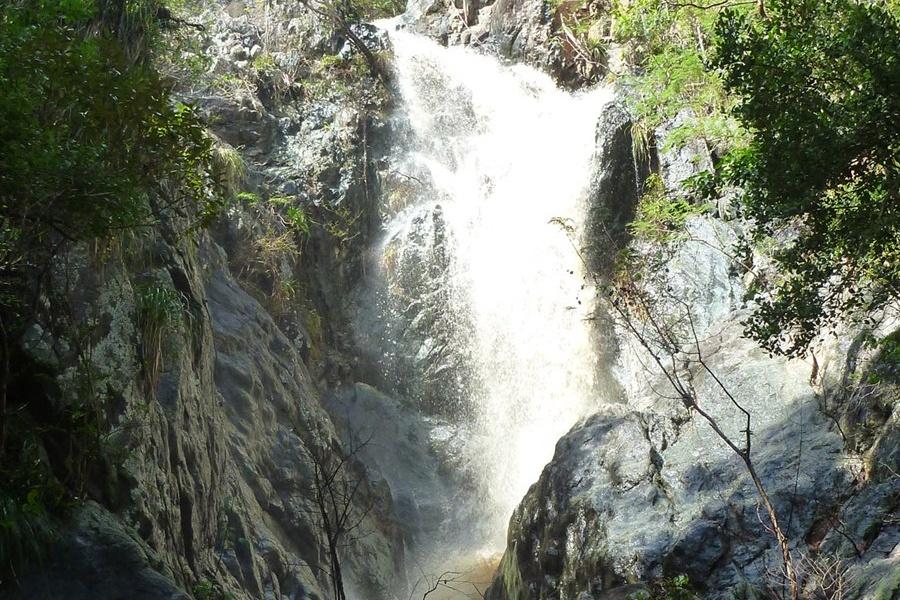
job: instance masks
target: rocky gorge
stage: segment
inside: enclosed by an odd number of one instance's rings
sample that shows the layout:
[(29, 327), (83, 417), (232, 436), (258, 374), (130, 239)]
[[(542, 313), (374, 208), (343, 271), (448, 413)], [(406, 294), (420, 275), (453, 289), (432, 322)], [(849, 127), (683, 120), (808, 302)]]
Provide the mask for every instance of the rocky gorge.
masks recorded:
[[(80, 247), (52, 273), (77, 322), (88, 324), (92, 385), (104, 390), (103, 437), (111, 449), (47, 552), (0, 592), (11, 598), (346, 598), (365, 600), (423, 597), (431, 590), (451, 598), (599, 600), (657, 594), (660, 583), (683, 577), (702, 598), (763, 598), (785, 593), (781, 551), (745, 466), (705, 419), (673, 395), (672, 374), (689, 382), (698, 404), (731, 439), (743, 440), (781, 520), (808, 598), (896, 598), (900, 593), (900, 426), (900, 369), (895, 351), (869, 342), (896, 336), (900, 318), (894, 303), (870, 314), (871, 321), (835, 327), (799, 359), (771, 354), (743, 335), (751, 286), (776, 277), (768, 248), (737, 257), (734, 246), (751, 229), (734, 189), (685, 219), (683, 235), (657, 243), (638, 240), (629, 227), (650, 184), (686, 198), (688, 178), (713, 167), (715, 150), (699, 140), (678, 147), (667, 143), (689, 110), (654, 129), (641, 149), (627, 86), (599, 81), (624, 69), (614, 43), (601, 58), (587, 60), (560, 40), (561, 24), (546, 1), (411, 0), (402, 16), (352, 29), (388, 66), (391, 84), (382, 88), (345, 34), (303, 2), (196, 0), (180, 8), (185, 20), (202, 24), (164, 65), (178, 100), (197, 107), (215, 141), (234, 201), (203, 231), (187, 237), (183, 220), (172, 218), (116, 247)], [(50, 318), (31, 324), (22, 346), (37, 375), (19, 387), (63, 403), (76, 383), (76, 333), (57, 331)], [(639, 283), (660, 315), (687, 314), (667, 329), (636, 327), (602, 299), (607, 286), (622, 281), (613, 260), (624, 249), (649, 260), (649, 274)], [(147, 290), (169, 289), (184, 313), (156, 331), (147, 327)], [(688, 336), (685, 350), (655, 365), (653, 336)], [(328, 524), (328, 501), (343, 517), (334, 532)], [(346, 596), (334, 590), (334, 567), (339, 561)]]

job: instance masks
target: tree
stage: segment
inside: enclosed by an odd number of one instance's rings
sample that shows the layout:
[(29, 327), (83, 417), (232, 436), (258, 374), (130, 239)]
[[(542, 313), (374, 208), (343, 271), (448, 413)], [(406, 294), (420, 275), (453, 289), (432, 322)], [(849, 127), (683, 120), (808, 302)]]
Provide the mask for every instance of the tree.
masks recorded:
[[(195, 215), (207, 216), (216, 208), (215, 175), (211, 159), (212, 143), (193, 108), (173, 101), (167, 88), (151, 66), (142, 62), (119, 41), (118, 22), (105, 23), (111, 6), (126, 3), (109, 1), (101, 3), (105, 11), (98, 11), (92, 0), (50, 3), (31, 0), (5, 4), (0, 11), (0, 204), (0, 274), (5, 316), (22, 303), (23, 281), (30, 280), (32, 294), (53, 257), (72, 244), (109, 237), (156, 222), (168, 211), (193, 211)], [(15, 329), (8, 319), (6, 329)]]
[(863, 314), (900, 298), (900, 27), (897, 4), (889, 1), (859, 2), (851, 0), (769, 0), (763, 20), (728, 9), (717, 22), (717, 47), (710, 65), (722, 73), (726, 90), (740, 99), (734, 114), (753, 135), (749, 146), (734, 150), (721, 165), (720, 181), (744, 189), (743, 203), (748, 216), (755, 220), (757, 239), (792, 230), (792, 240), (774, 255), (780, 272), (774, 291), (758, 289), (759, 308), (748, 324), (749, 335), (771, 350), (792, 355), (802, 354), (824, 326), (848, 315)]
[(352, 430), (348, 436), (346, 452), (336, 445), (313, 446), (308, 452), (313, 466), (313, 479), (310, 492), (316, 508), (314, 516), (325, 538), (325, 550), (328, 554), (329, 576), (334, 600), (346, 600), (341, 558), (343, 548), (353, 544), (365, 534), (362, 527), (372, 508), (372, 504), (363, 504), (366, 482), (364, 474), (354, 472), (356, 457), (369, 443), (371, 439), (360, 440)]
[(387, 86), (389, 79), (387, 71), (379, 58), (354, 29), (366, 19), (390, 16), (402, 12), (405, 7), (403, 3), (393, 0), (298, 0), (302, 5), (312, 12), (328, 21), (339, 35), (348, 40), (351, 44), (364, 58), (372, 74), (376, 76), (383, 85)]

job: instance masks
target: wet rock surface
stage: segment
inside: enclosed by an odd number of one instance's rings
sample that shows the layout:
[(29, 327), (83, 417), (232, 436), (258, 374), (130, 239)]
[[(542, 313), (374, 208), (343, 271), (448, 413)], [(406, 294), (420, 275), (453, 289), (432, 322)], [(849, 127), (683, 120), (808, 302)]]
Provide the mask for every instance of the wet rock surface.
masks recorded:
[(650, 168), (649, 161), (635, 159), (636, 153), (633, 139), (631, 118), (623, 104), (616, 102), (610, 104), (603, 112), (596, 126), (596, 153), (594, 159), (593, 177), (589, 187), (587, 233), (588, 264), (593, 271), (607, 277), (618, 249), (624, 247), (629, 239), (626, 226), (635, 217), (635, 210)]
[(469, 483), (460, 471), (461, 446), (466, 434), (462, 426), (424, 414), (408, 403), (394, 399), (363, 383), (358, 383), (330, 391), (323, 401), (332, 415), (346, 447), (359, 447), (355, 456), (365, 467), (366, 474), (373, 487), (383, 486), (390, 495), (393, 512), (402, 532), (403, 544), (409, 555), (416, 558), (406, 565), (408, 582), (416, 582), (421, 576), (420, 569), (446, 564), (451, 558), (441, 552), (454, 545), (453, 539), (461, 546), (478, 526), (478, 516), (457, 500)]

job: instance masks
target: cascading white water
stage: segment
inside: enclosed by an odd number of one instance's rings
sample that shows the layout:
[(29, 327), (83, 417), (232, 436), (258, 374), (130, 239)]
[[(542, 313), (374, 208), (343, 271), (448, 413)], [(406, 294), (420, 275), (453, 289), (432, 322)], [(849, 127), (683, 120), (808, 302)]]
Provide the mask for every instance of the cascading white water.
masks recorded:
[[(554, 220), (563, 219), (579, 231), (585, 219), (584, 197), (593, 164), (596, 121), (612, 94), (605, 88), (573, 95), (557, 88), (548, 76), (524, 65), (504, 66), (497, 59), (462, 48), (444, 48), (422, 37), (403, 32), (392, 32), (397, 80), (402, 95), (395, 126), (399, 132), (388, 168), (406, 192), (386, 191), (387, 232), (381, 248), (386, 290), (391, 293), (392, 270), (433, 271), (428, 293), (439, 292), (442, 315), (431, 328), (457, 328), (442, 351), (464, 358), (470, 376), (463, 440), (456, 440), (463, 461), (476, 481), (474, 496), (453, 501), (477, 503), (487, 522), (478, 524), (483, 537), (469, 546), (495, 552), (503, 548), (507, 523), (512, 511), (552, 456), (556, 441), (597, 403), (594, 389), (595, 355), (588, 316), (593, 292), (585, 283), (582, 263), (567, 234)], [(435, 244), (434, 222), (441, 221), (441, 265), (428, 264)], [(419, 357), (427, 355), (444, 332), (430, 331)], [(404, 297), (401, 302), (411, 306), (423, 299)], [(432, 229), (422, 236), (423, 222)]]

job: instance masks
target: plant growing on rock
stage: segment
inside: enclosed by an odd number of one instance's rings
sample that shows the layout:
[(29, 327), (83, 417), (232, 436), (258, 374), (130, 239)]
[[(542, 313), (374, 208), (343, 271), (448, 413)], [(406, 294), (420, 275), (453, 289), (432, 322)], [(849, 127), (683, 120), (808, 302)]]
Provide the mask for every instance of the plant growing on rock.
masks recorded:
[(690, 115), (668, 136), (667, 145), (678, 147), (693, 139), (703, 139), (711, 147), (731, 148), (746, 145), (746, 133), (731, 113), (736, 100), (726, 93), (720, 75), (706, 67), (706, 62), (715, 42), (714, 35), (715, 24), (721, 11), (731, 4), (747, 12), (746, 2), (681, 3), (664, 0), (636, 0), (632, 2), (617, 0), (612, 5), (613, 38), (624, 47), (625, 59), (631, 67), (632, 74), (623, 75), (624, 81), (632, 90), (630, 103), (639, 123), (634, 131), (651, 131), (680, 113)]
[(226, 596), (215, 582), (207, 579), (206, 580), (202, 580), (193, 585), (192, 592), (195, 600), (224, 600)]
[(571, 65), (581, 81), (594, 82), (604, 75), (607, 64), (607, 44), (610, 39), (611, 16), (606, 2), (591, 0), (580, 2), (576, 0), (567, 0), (551, 3), (555, 9), (554, 26), (556, 30), (550, 44), (559, 51), (563, 64)]
[(626, 226), (635, 239), (648, 242), (652, 244), (664, 244), (674, 240), (683, 235), (686, 222), (689, 218), (703, 213), (705, 207), (693, 203), (682, 197), (673, 197), (667, 194), (661, 176), (652, 173), (644, 184), (644, 192), (638, 204), (637, 212), (634, 219)]
[(699, 600), (699, 596), (691, 590), (689, 578), (685, 575), (678, 575), (678, 576), (660, 581), (655, 584), (651, 592), (638, 592), (629, 596), (627, 600)]
[[(44, 554), (47, 542), (53, 538), (54, 530), (49, 514), (54, 498), (45, 496), (44, 487), (34, 486), (32, 481), (25, 494), (24, 503), (18, 495), (10, 493), (6, 490), (0, 490), (0, 558), (0, 590), (11, 581), (15, 581), (19, 572), (28, 562), (40, 557)], [(10, 482), (15, 485), (21, 482)]]
[(305, 8), (329, 22), (339, 35), (350, 42), (353, 47), (364, 59), (371, 73), (382, 85), (387, 86), (389, 79), (388, 71), (380, 58), (359, 35), (354, 27), (360, 24), (364, 18), (372, 18), (386, 8), (391, 9), (397, 9), (395, 15), (403, 10), (392, 0), (298, 0)]
[(181, 322), (182, 316), (186, 313), (179, 294), (172, 288), (156, 285), (138, 288), (136, 296), (136, 319), (141, 336), (141, 350), (142, 370), (149, 390), (155, 389), (162, 368), (164, 335), (168, 329), (173, 328)]

